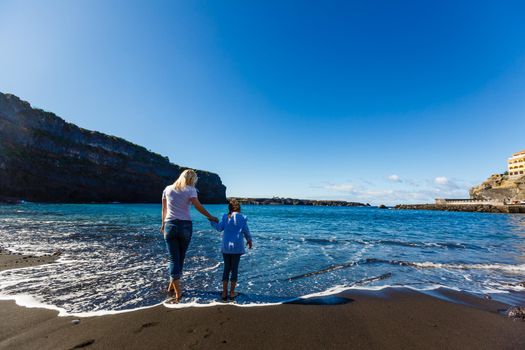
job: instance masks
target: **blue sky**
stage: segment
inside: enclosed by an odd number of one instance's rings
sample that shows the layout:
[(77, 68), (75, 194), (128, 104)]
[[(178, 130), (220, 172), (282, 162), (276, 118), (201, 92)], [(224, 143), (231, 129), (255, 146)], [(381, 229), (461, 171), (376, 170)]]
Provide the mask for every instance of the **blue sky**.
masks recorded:
[(192, 1), (1, 1), (0, 6), (0, 91), (12, 93), (79, 126), (123, 137), (166, 156), (177, 164), (219, 173), (231, 196), (285, 196), (305, 198), (330, 198), (389, 204), (432, 201), (436, 197), (465, 197), (469, 187), (506, 168), (506, 158), (525, 147), (525, 3), (518, 1), (329, 1), (325, 2), (291, 1), (230, 1), (226, 2)]

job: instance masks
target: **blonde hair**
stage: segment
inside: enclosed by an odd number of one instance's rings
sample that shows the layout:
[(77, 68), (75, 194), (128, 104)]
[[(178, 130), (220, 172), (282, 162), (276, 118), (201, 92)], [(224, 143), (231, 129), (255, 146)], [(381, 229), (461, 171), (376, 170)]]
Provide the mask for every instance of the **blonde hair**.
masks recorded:
[(180, 175), (173, 185), (175, 189), (179, 191), (184, 189), (185, 187), (190, 186), (195, 186), (195, 183), (196, 185), (198, 179), (197, 175), (195, 171), (191, 169), (185, 169)]

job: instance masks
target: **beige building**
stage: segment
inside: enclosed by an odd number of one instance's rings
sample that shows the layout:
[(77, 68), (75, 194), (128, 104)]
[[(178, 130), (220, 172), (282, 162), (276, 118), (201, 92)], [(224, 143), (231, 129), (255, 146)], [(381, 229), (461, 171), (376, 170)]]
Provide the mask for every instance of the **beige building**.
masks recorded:
[(514, 154), (513, 155), (512, 157), (508, 159), (508, 169), (509, 177), (512, 178), (523, 176), (525, 175), (525, 150), (522, 151)]

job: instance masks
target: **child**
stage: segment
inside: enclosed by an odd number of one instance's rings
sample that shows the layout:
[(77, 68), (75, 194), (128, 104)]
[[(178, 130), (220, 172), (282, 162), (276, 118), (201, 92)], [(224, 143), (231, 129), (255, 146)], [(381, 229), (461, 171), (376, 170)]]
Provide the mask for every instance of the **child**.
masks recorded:
[(238, 268), (241, 255), (245, 253), (243, 237), (246, 238), (249, 249), (252, 249), (252, 238), (247, 225), (247, 218), (240, 214), (241, 209), (239, 203), (234, 200), (230, 200), (228, 205), (229, 213), (224, 215), (219, 223), (211, 222), (211, 225), (219, 232), (224, 231), (222, 238), (222, 250), (224, 261), (224, 269), (222, 278), (223, 286), (221, 297), (223, 301), (227, 301), (228, 289), (228, 280), (230, 280), (230, 300), (234, 300), (236, 296), (235, 290), (238, 274)]

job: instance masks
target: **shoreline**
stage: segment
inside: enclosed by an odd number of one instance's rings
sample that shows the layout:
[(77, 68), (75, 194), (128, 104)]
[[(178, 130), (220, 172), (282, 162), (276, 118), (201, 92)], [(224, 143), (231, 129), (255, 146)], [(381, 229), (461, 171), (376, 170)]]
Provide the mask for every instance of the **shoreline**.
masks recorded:
[(35, 349), (71, 349), (88, 347), (95, 349), (113, 348), (117, 349), (166, 348), (176, 346), (184, 348), (201, 348), (266, 349), (271, 347), (293, 349), (326, 349), (353, 348), (409, 349), (428, 348), (497, 349), (501, 348), (518, 349), (525, 347), (525, 322), (508, 318), (501, 314), (506, 305), (492, 300), (484, 300), (466, 293), (444, 290), (433, 296), (409, 290), (386, 289), (379, 292), (349, 291), (341, 293), (336, 298), (347, 300), (337, 305), (309, 302), (260, 307), (243, 308), (226, 305), (198, 308), (172, 309), (161, 305), (120, 314), (80, 318), (70, 316), (58, 317), (56, 311), (18, 306), (12, 301), (0, 301), (0, 348)]
[(0, 272), (13, 269), (24, 268), (53, 263), (57, 261), (60, 257), (60, 253), (58, 252), (48, 255), (39, 256), (35, 255), (29, 255), (18, 253), (11, 252), (5, 249), (0, 246)]
[(367, 203), (353, 202), (346, 201), (340, 200), (311, 200), (307, 199), (285, 198), (278, 197), (268, 198), (232, 197), (228, 197), (227, 200), (234, 200), (238, 201), (242, 205), (279, 205), (302, 206), (318, 206), (341, 207), (370, 207), (371, 205)]
[[(504, 348), (517, 349), (525, 347), (525, 321), (507, 318), (503, 313), (510, 305), (494, 300), (486, 299), (467, 293), (441, 288), (424, 293), (406, 288), (387, 287), (377, 290), (350, 289), (333, 295), (304, 298), (286, 304), (246, 307), (235, 307), (229, 304), (201, 307), (172, 308), (160, 305), (120, 313), (86, 317), (58, 316), (58, 311), (36, 307), (30, 308), (17, 305), (13, 300), (0, 300), (0, 348), (35, 349), (115, 348), (120, 349), (165, 348), (176, 345), (186, 348), (202, 348), (265, 349), (270, 347), (299, 349), (338, 348), (394, 348), (417, 349), (423, 347), (432, 349), (445, 348)], [(54, 262), (58, 256), (29, 257), (0, 250), (0, 261), (10, 269)]]
[(398, 204), (393, 208), (399, 210), (427, 210), (438, 211), (461, 212), (473, 212), (494, 213), (517, 214), (525, 214), (525, 205), (503, 205), (477, 204), (468, 205), (454, 204)]

